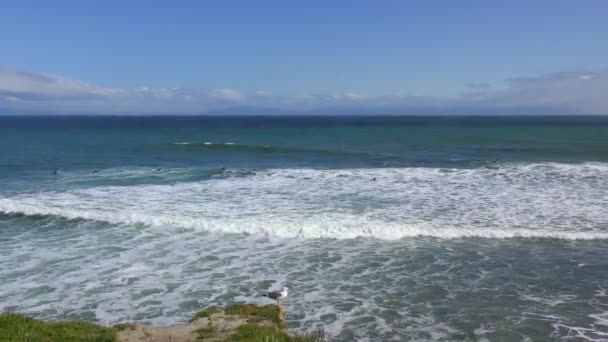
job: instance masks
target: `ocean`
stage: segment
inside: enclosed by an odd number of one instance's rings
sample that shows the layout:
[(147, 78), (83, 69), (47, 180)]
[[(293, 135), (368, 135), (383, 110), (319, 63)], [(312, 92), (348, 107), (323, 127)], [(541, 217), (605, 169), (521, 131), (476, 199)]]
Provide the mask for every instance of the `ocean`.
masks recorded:
[(134, 321), (158, 325), (183, 322), (204, 306), (237, 303), (268, 303), (259, 293), (284, 285), (290, 289), (286, 304), (290, 332), (322, 330), (331, 341), (608, 341), (608, 117), (553, 116), (489, 117), (374, 117), (340, 116), (312, 117), (230, 117), (0, 116), (0, 310), (25, 313), (44, 320), (80, 319), (107, 324)]

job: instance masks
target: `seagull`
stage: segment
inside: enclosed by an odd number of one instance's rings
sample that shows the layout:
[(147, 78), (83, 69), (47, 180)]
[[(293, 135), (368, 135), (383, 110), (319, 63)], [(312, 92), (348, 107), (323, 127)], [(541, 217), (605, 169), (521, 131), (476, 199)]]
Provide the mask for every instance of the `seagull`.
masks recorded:
[(268, 297), (268, 298), (276, 300), (278, 306), (280, 303), (280, 299), (286, 298), (288, 294), (288, 289), (287, 287), (283, 287), (281, 291), (274, 291), (261, 295), (264, 297)]

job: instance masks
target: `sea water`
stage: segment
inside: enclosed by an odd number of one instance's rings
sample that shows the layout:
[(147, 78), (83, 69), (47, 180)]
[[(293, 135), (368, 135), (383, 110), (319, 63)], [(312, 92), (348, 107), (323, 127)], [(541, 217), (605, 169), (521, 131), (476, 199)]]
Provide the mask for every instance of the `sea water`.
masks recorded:
[(273, 288), (288, 286), (288, 328), (294, 333), (321, 329), (330, 340), (402, 341), (407, 340), (467, 341), (608, 340), (608, 117), (60, 117), (0, 117), (0, 310), (21, 312), (45, 320), (80, 319), (107, 324), (134, 321), (158, 325), (183, 322), (204, 306), (269, 302), (258, 294)]

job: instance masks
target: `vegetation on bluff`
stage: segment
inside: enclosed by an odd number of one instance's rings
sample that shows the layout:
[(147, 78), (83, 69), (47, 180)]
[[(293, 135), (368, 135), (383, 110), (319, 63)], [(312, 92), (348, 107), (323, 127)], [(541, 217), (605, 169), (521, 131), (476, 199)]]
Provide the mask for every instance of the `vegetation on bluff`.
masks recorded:
[(165, 341), (177, 340), (185, 342), (215, 341), (220, 342), (317, 342), (322, 340), (322, 334), (318, 333), (313, 335), (297, 336), (287, 334), (286, 327), (286, 316), (284, 308), (274, 305), (235, 304), (225, 308), (211, 307), (197, 312), (188, 323), (162, 327), (149, 327), (137, 324), (119, 324), (112, 327), (104, 327), (92, 323), (75, 321), (57, 322), (44, 322), (20, 314), (8, 313), (0, 314), (0, 342), (86, 342), (159, 341)]
[(33, 319), (23, 315), (11, 313), (4, 313), (0, 315), (0, 341), (7, 342), (55, 342), (59, 341), (64, 342), (114, 342), (116, 329), (114, 328), (103, 327), (95, 324), (84, 322), (72, 321), (49, 323)]

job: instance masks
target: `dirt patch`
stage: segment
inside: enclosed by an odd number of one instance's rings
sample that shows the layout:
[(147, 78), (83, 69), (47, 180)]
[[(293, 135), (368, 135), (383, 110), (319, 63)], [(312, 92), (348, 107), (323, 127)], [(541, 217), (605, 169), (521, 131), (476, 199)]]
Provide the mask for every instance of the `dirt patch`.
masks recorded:
[[(216, 342), (225, 340), (236, 333), (240, 327), (249, 324), (254, 324), (260, 327), (268, 327), (285, 332), (285, 311), (284, 307), (268, 306), (237, 305), (223, 309), (216, 308), (204, 310), (198, 313), (192, 321), (188, 323), (157, 327), (153, 327), (137, 324), (130, 325), (116, 334), (117, 342), (196, 342), (205, 341)], [(277, 317), (270, 316), (268, 312), (277, 312)]]

